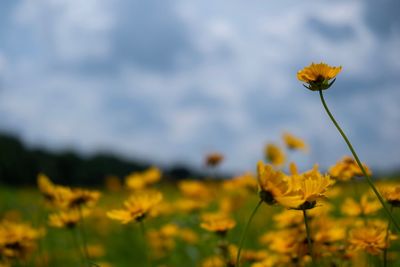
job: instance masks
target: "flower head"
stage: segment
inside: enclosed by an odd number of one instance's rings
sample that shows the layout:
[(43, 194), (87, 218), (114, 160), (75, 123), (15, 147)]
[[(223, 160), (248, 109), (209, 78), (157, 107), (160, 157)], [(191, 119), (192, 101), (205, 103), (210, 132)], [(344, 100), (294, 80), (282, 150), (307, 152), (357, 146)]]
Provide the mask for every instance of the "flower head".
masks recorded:
[[(357, 176), (363, 176), (363, 174), (360, 168), (357, 163), (352, 157), (346, 156), (345, 156), (333, 166), (329, 168), (329, 174), (334, 178), (343, 181), (347, 181)], [(365, 170), (366, 170), (367, 174), (371, 175), (371, 172), (367, 165), (363, 164), (362, 165)]]
[[(334, 79), (341, 70), (342, 68), (341, 66), (337, 67), (333, 67), (321, 62), (317, 64), (313, 63), (307, 67), (304, 68), (297, 73), (297, 78), (301, 81), (306, 83), (305, 87), (313, 91), (324, 90), (328, 89), (334, 82), (336, 80)], [(334, 80), (330, 81), (333, 78)]]
[(306, 143), (301, 139), (289, 133), (284, 133), (282, 136), (284, 142), (288, 149), (293, 150), (300, 150), (307, 151), (308, 148)]
[(398, 186), (386, 186), (382, 188), (381, 189), (382, 195), (386, 201), (390, 204), (395, 207), (400, 207), (400, 185), (396, 185)]
[(274, 144), (270, 143), (271, 144), (267, 144), (265, 148), (265, 156), (266, 160), (275, 166), (281, 166), (285, 163), (286, 157), (284, 151), (278, 146)]
[(227, 231), (235, 227), (236, 223), (233, 219), (230, 218), (226, 215), (221, 213), (218, 213), (214, 214), (209, 214), (203, 215), (202, 222), (200, 225), (201, 227), (202, 228), (211, 232), (214, 232), (220, 235), (225, 235)]
[(287, 177), (283, 172), (274, 170), (271, 165), (265, 164), (260, 160), (257, 165), (258, 181), (260, 189), (260, 193), (259, 194), (261, 199), (268, 204), (272, 204), (276, 202), (276, 198), (280, 197), (286, 193), (289, 189), (289, 186), (287, 182)]
[(214, 152), (207, 155), (206, 156), (205, 160), (205, 164), (210, 167), (215, 167), (217, 166), (223, 161), (224, 157), (221, 153), (215, 152)]
[(76, 227), (77, 225), (83, 218), (84, 217), (88, 215), (88, 210), (82, 210), (82, 212), (76, 209), (70, 209), (72, 210), (68, 210), (53, 214), (49, 215), (49, 225), (56, 228), (64, 228), (71, 229)]
[(162, 199), (162, 194), (157, 191), (155, 192), (141, 192), (131, 196), (128, 200), (124, 202), (124, 209), (114, 210), (108, 212), (107, 215), (110, 218), (116, 220), (121, 221), (122, 224), (127, 224), (133, 220), (140, 221), (144, 219)]

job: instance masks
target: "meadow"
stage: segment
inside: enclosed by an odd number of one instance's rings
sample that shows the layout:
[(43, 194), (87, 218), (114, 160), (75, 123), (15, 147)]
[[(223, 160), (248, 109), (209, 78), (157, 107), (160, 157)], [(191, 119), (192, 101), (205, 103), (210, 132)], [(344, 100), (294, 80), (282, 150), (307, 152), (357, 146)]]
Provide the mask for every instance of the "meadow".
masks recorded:
[[(201, 180), (188, 178), (178, 181), (164, 179), (162, 171), (156, 166), (121, 177), (111, 176), (105, 177), (104, 185), (98, 188), (81, 188), (56, 183), (44, 173), (37, 173), (37, 187), (0, 187), (0, 267), (21, 266), (101, 266), (160, 266), (238, 267), (307, 266), (400, 266), (400, 242), (397, 235), (400, 228), (400, 180), (395, 178), (373, 177), (373, 170), (360, 161), (353, 147), (327, 107), (322, 91), (331, 87), (342, 67), (332, 67), (321, 63), (311, 65), (298, 73), (299, 80), (304, 82), (309, 90), (318, 91), (324, 108), (349, 147), (352, 156), (345, 156), (332, 164), (327, 170), (320, 170), (317, 162), (307, 170), (299, 170), (297, 165), (289, 160), (291, 153), (307, 153), (309, 146), (300, 138), (289, 133), (282, 134), (282, 143), (268, 143), (264, 149), (265, 158), (254, 164), (254, 170), (235, 177), (217, 179), (211, 175)], [(205, 156), (205, 162), (212, 174), (225, 156), (215, 152)]]

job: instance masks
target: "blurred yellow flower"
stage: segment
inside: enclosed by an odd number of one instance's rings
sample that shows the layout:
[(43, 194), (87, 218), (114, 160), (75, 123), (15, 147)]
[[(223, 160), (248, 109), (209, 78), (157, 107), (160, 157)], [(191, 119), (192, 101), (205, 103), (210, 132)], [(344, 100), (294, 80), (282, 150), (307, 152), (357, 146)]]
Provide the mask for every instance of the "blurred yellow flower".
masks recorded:
[[(332, 178), (343, 181), (347, 181), (354, 177), (359, 176), (363, 176), (363, 174), (361, 170), (356, 162), (353, 158), (349, 156), (345, 156), (333, 166), (330, 167), (328, 171)], [(363, 164), (362, 164), (368, 175), (371, 175), (371, 172), (367, 165)]]
[(85, 209), (80, 212), (80, 211), (76, 209), (71, 209), (73, 210), (67, 210), (52, 214), (49, 215), (49, 225), (53, 227), (60, 228), (68, 228), (70, 229), (76, 227), (77, 224), (82, 220), (81, 216), (82, 214), (82, 217), (86, 217), (89, 213), (89, 211)]
[(235, 227), (236, 223), (233, 219), (229, 218), (226, 214), (218, 213), (215, 213), (211, 214), (206, 214), (202, 216), (202, 223), (200, 224), (201, 228), (202, 228), (211, 232), (214, 232), (220, 235), (224, 235), (226, 234), (228, 230), (230, 230)]
[(122, 224), (127, 224), (133, 220), (140, 221), (144, 219), (145, 217), (149, 215), (153, 208), (161, 202), (162, 198), (162, 194), (157, 191), (145, 191), (143, 192), (139, 192), (133, 195), (127, 200), (124, 203), (124, 209), (114, 210), (107, 212), (107, 216), (111, 219), (121, 221)]
[(308, 149), (308, 147), (306, 143), (301, 139), (289, 133), (284, 133), (282, 136), (284, 142), (288, 149), (295, 150), (300, 150), (307, 151)]
[(267, 144), (265, 148), (265, 156), (266, 160), (275, 166), (279, 166), (277, 167), (284, 165), (286, 158), (284, 151), (278, 146), (274, 144), (270, 143), (271, 144)]
[(385, 200), (393, 206), (396, 207), (400, 207), (400, 185), (387, 185), (380, 188), (381, 193)]
[[(349, 240), (350, 248), (356, 250), (356, 251), (361, 250), (373, 255), (377, 255), (381, 253), (381, 252), (390, 245), (386, 243), (386, 224), (382, 222), (383, 223), (377, 222), (371, 222), (364, 226), (357, 228), (351, 230), (349, 234)], [(390, 234), (388, 239), (390, 240), (395, 238), (395, 236)]]
[(373, 214), (375, 213), (382, 208), (382, 207), (379, 201), (375, 198), (366, 194), (364, 194), (361, 198), (360, 202), (356, 202), (354, 199), (350, 198), (346, 198), (341, 208), (342, 213), (343, 213), (348, 216), (352, 216), (354, 217)]
[(259, 195), (262, 200), (268, 204), (274, 204), (277, 198), (282, 196), (289, 190), (289, 186), (287, 180), (287, 176), (283, 172), (274, 170), (271, 165), (265, 164), (260, 160), (257, 165), (258, 183), (259, 183), (260, 191)]
[(212, 152), (214, 153), (207, 154), (205, 158), (205, 162), (206, 166), (213, 167), (215, 167), (222, 163), (222, 162), (224, 159), (224, 158), (223, 154), (216, 152)]
[(0, 221), (0, 259), (9, 260), (26, 260), (29, 255), (35, 250), (36, 246), (36, 241), (44, 235), (44, 230), (38, 230), (31, 227), (30, 225), (22, 223), (14, 223), (6, 221)]
[(301, 81), (306, 83), (305, 87), (313, 91), (319, 90), (323, 90), (327, 89), (332, 85), (335, 80), (334, 79), (331, 83), (330, 80), (335, 78), (342, 68), (341, 66), (337, 67), (333, 67), (321, 62), (317, 64), (313, 63), (310, 65), (297, 72), (297, 78)]
[(150, 168), (141, 172), (134, 172), (125, 177), (125, 183), (128, 188), (128, 189), (135, 190), (140, 190), (159, 181), (161, 179), (162, 175), (162, 174), (161, 170), (155, 167), (150, 167)]
[(190, 180), (183, 180), (185, 181), (180, 181), (178, 185), (179, 190), (182, 192), (183, 196), (188, 198), (195, 199), (202, 199), (204, 200), (209, 199), (211, 193), (210, 192), (207, 186), (203, 182)]

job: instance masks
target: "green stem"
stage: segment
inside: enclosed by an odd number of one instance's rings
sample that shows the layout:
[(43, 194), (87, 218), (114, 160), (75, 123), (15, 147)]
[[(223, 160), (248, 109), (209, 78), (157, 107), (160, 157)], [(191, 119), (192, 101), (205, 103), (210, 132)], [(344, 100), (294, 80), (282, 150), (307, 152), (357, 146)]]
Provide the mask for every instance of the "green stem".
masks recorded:
[(85, 266), (85, 262), (84, 255), (83, 256), (82, 251), (79, 245), (79, 243), (78, 241), (76, 229), (73, 229), (69, 230), (71, 233), (72, 237), (72, 241), (79, 255), (79, 257), (81, 261), (82, 266)]
[(151, 267), (151, 263), (148, 251), (146, 235), (146, 231), (145, 226), (143, 220), (139, 220), (141, 221), (139, 223), (141, 232), (143, 239), (144, 244), (145, 252), (144, 252), (146, 256), (147, 266)]
[(247, 223), (246, 224), (242, 234), (241, 238), (237, 255), (235, 266), (238, 267), (240, 266), (240, 258), (241, 252), (245, 239), (247, 232), (252, 220), (258, 209), (261, 205), (263, 201), (264, 200), (260, 200), (255, 208), (251, 214)]
[(80, 204), (78, 208), (79, 209), (80, 223), (79, 228), (81, 237), (83, 244), (83, 249), (86, 260), (86, 262), (88, 265), (90, 267), (92, 266), (90, 259), (90, 257), (87, 246), (87, 242), (86, 233), (84, 225), (84, 219), (82, 207)]
[(324, 99), (323, 93), (322, 90), (319, 90), (319, 93), (321, 101), (328, 115), (345, 141), (351, 152), (357, 163), (368, 183), (371, 188), (381, 203), (387, 216), (391, 220), (395, 227), (397, 231), (400, 231), (400, 226), (396, 221), (394, 217), (385, 203), (385, 202), (373, 183), (372, 179), (371, 178), (368, 174), (360, 161), (358, 156), (349, 140), (331, 113)]
[[(386, 246), (383, 252), (383, 255), (384, 267), (387, 267), (387, 255), (388, 249), (389, 233), (391, 225), (391, 219), (390, 221), (389, 219), (388, 224), (386, 231), (385, 242)], [(391, 206), (390, 211), (392, 212), (393, 210), (393, 206)]]
[(308, 222), (308, 217), (305, 209), (301, 210), (303, 211), (304, 222), (306, 231), (308, 246), (308, 250), (311, 257), (313, 266), (315, 265), (315, 261), (313, 251), (313, 247), (311, 237), (310, 230)]

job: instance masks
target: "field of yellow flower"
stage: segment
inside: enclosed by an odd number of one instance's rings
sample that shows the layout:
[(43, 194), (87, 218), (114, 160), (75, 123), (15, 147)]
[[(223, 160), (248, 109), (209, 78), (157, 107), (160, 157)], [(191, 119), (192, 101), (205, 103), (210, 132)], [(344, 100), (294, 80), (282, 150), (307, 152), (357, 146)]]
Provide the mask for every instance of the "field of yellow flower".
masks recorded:
[[(117, 266), (163, 266), (235, 267), (244, 266), (261, 267), (284, 266), (400, 266), (400, 241), (398, 235), (400, 216), (400, 180), (372, 179), (372, 172), (366, 164), (361, 163), (351, 144), (327, 107), (322, 92), (332, 86), (335, 77), (342, 69), (321, 63), (311, 65), (298, 73), (298, 77), (311, 91), (319, 91), (322, 102), (328, 114), (348, 145), (353, 156), (345, 156), (325, 171), (321, 171), (316, 163), (312, 169), (300, 171), (294, 162), (288, 162), (289, 154), (307, 152), (308, 146), (302, 139), (285, 132), (282, 137), (282, 144), (267, 144), (265, 148), (265, 159), (255, 164), (254, 170), (236, 177), (221, 179), (209, 178), (202, 180), (187, 179), (175, 182), (164, 179), (162, 171), (155, 167), (119, 178), (109, 178), (102, 188), (75, 188), (54, 183), (51, 178), (42, 173), (37, 175), (37, 188), (0, 188), (0, 266), (58, 266)], [(213, 170), (224, 159), (223, 155), (215, 152), (206, 157), (206, 165)]]

